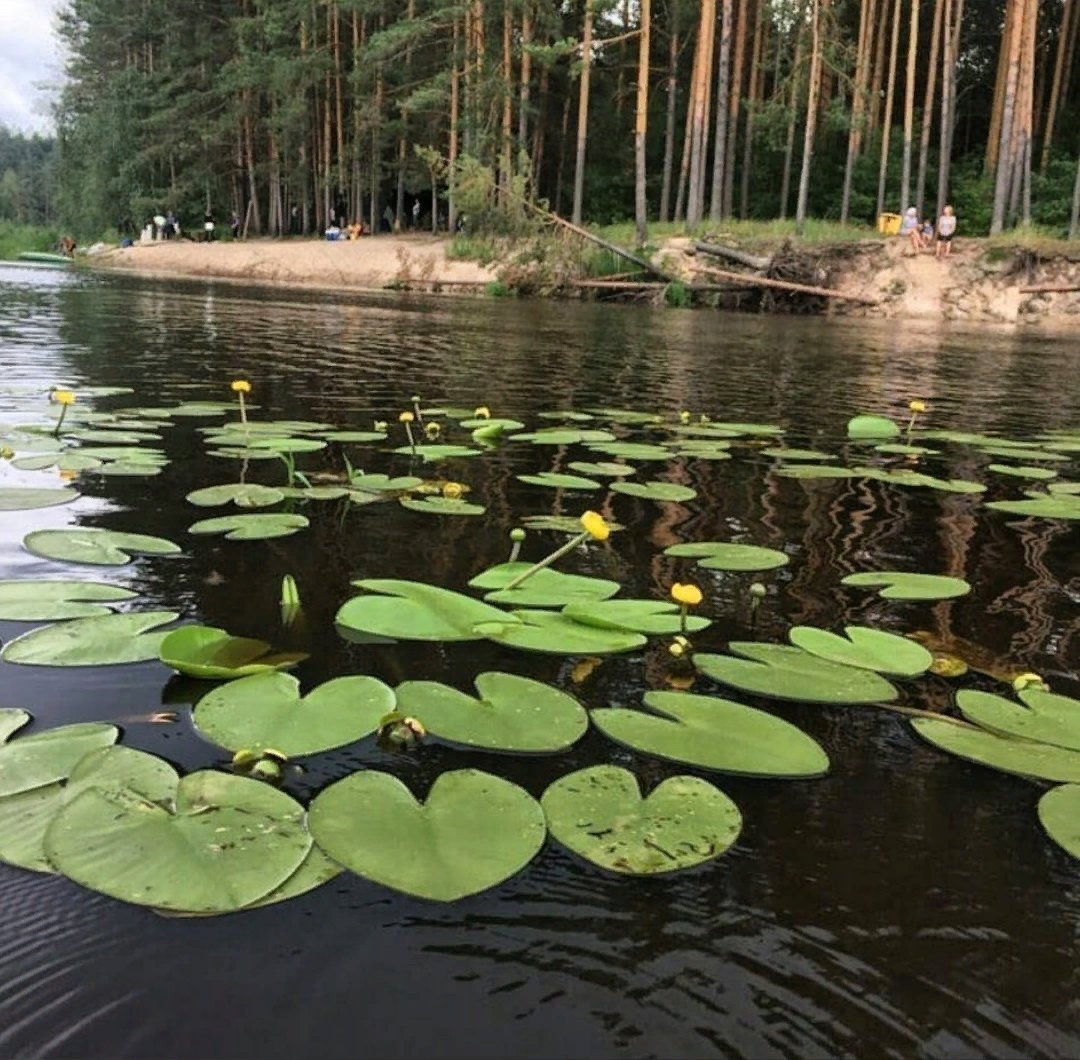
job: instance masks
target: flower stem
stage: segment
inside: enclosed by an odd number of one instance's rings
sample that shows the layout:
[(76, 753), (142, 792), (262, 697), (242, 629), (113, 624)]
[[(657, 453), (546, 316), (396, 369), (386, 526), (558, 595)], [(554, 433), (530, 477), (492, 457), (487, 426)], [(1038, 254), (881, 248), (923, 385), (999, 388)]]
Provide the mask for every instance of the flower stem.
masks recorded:
[(687, 633), (687, 628), (688, 606), (685, 604), (680, 604), (680, 634), (685, 637)]
[(503, 587), (503, 592), (517, 587), (530, 577), (539, 571), (549, 566), (557, 560), (572, 551), (590, 537), (589, 532), (583, 532), (572, 539), (545, 558), (517, 576)]
[(244, 393), (241, 389), (238, 393), (240, 409), (240, 416), (241, 422), (246, 429), (247, 423), (246, 409), (245, 402)]
[(406, 420), (405, 425), (406, 430), (409, 441), (410, 447), (414, 456), (416, 451), (416, 445), (410, 423)]
[(513, 563), (517, 561), (521, 550), (521, 542), (515, 541), (512, 545), (511, 551), (508, 560), (509, 563)]
[(66, 403), (61, 405), (60, 413), (56, 427), (54, 431), (54, 437), (58, 437), (66, 414), (67, 407)]

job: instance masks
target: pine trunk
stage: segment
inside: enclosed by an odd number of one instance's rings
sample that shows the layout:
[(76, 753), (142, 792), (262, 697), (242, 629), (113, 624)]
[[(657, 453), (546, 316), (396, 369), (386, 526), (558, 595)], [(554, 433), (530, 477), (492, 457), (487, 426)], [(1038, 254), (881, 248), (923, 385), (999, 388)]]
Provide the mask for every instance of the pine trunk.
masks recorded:
[(1065, 68), (1064, 63), (1070, 37), (1070, 20), (1077, 17), (1078, 5), (1077, 0), (1064, 0), (1049, 100), (1045, 113), (1045, 122), (1039, 170), (1044, 172), (1048, 164), (1052, 145), (1055, 124), (1059, 103), (1062, 98), (1062, 81)]
[(804, 36), (804, 27), (800, 26), (797, 32), (796, 48), (792, 68), (789, 105), (789, 117), (786, 135), (779, 208), (779, 217), (782, 221), (787, 215), (787, 208), (790, 196), (790, 185), (798, 110), (799, 90), (805, 45)]
[(902, 209), (906, 209), (910, 204), (911, 169), (914, 127), (914, 105), (916, 64), (919, 28), (920, 0), (911, 0), (907, 62), (905, 74), (905, 90), (901, 184), (900, 200)]
[(761, 90), (759, 84), (763, 62), (762, 51), (764, 35), (764, 12), (761, 6), (756, 5), (755, 29), (751, 51), (751, 61), (746, 101), (746, 119), (744, 129), (744, 145), (741, 169), (739, 217), (746, 220), (748, 214), (751, 170), (756, 107)]
[(646, 144), (648, 101), (650, 45), (650, 0), (639, 0), (640, 16), (638, 75), (635, 124), (635, 229), (637, 245), (642, 247), (647, 241), (646, 162)]
[(849, 219), (850, 201), (855, 163), (860, 152), (866, 99), (868, 73), (871, 57), (875, 0), (861, 0), (860, 11), (859, 34), (856, 57), (856, 69), (854, 78), (847, 151), (841, 201), (840, 222), (847, 225)]
[(709, 215), (712, 222), (720, 221), (723, 211), (723, 195), (729, 161), (727, 148), (729, 143), (728, 130), (730, 98), (730, 70), (733, 9), (733, 0), (722, 0), (722, 17), (717, 76), (717, 100), (714, 137), (714, 152)]
[(938, 58), (940, 45), (943, 9), (945, 0), (935, 0), (926, 86), (922, 114), (916, 186), (916, 202), (919, 218), (924, 217), (925, 193), (930, 137), (932, 125), (933, 105), (935, 93)]
[(734, 161), (741, 102), (746, 43), (746, 25), (748, 13), (747, 0), (739, 0), (739, 4), (735, 30), (736, 34), (728, 114), (727, 137), (725, 152), (725, 169), (723, 183), (723, 217), (731, 217), (733, 207)]
[(1069, 230), (1069, 239), (1074, 240), (1080, 237), (1080, 157), (1078, 157), (1076, 175), (1074, 183), (1071, 214)]
[(573, 207), (572, 212), (572, 222), (581, 226), (584, 188), (584, 172), (588, 131), (588, 119), (593, 19), (592, 0), (585, 0), (584, 20), (581, 57), (582, 65), (579, 84)]
[(708, 117), (715, 19), (715, 0), (702, 0), (698, 39), (698, 60), (695, 64), (695, 87), (692, 96), (692, 128), (689, 188), (687, 198), (687, 226), (692, 229), (701, 221), (704, 207), (704, 184), (705, 162), (708, 149)]
[(810, 168), (812, 161), (816, 125), (821, 74), (821, 37), (820, 26), (822, 10), (827, 5), (827, 0), (812, 0), (811, 23), (811, 58), (807, 102), (807, 112), (804, 130), (802, 161), (796, 211), (796, 230), (801, 236), (805, 225), (808, 201)]
[(1015, 160), (1012, 155), (1016, 101), (1018, 85), (1022, 35), (1022, 7), (1029, 0), (1013, 0), (1017, 9), (1012, 21), (1012, 31), (1009, 37), (1001, 121), (992, 217), (990, 231), (992, 235), (1000, 233), (1004, 226), (1013, 168)]
[(670, 33), (668, 70), (666, 82), (667, 92), (663, 171), (659, 218), (662, 223), (667, 223), (670, 219), (671, 191), (673, 171), (674, 149), (677, 103), (677, 86), (678, 36), (673, 14), (673, 22)]
[(884, 114), (882, 122), (881, 152), (880, 157), (876, 212), (879, 216), (883, 212), (885, 204), (893, 105), (895, 93), (895, 84), (901, 16), (901, 0), (895, 0), (893, 12)]

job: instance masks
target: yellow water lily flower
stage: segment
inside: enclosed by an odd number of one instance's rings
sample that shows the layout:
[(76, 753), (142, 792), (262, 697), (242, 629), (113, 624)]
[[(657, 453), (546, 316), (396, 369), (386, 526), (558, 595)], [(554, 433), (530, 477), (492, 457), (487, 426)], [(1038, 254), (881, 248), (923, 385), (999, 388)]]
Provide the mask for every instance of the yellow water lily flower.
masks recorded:
[(584, 530), (595, 540), (606, 541), (610, 535), (610, 527), (602, 516), (597, 512), (589, 510), (582, 514), (580, 518), (580, 523)]
[(373, 422), (373, 429), (378, 432), (386, 432), (388, 428), (388, 423), (385, 421), (378, 420)]
[(920, 400), (911, 400), (908, 406), (910, 411), (917, 414), (927, 412), (927, 407), (926, 403)]
[(76, 396), (73, 391), (60, 389), (55, 389), (51, 395), (53, 402), (66, 406), (73, 405), (76, 401)]
[(236, 379), (231, 382), (231, 390), (236, 393), (242, 394), (251, 393), (251, 386), (250, 382), (244, 379)]
[(414, 412), (406, 410), (401, 412), (398, 418), (399, 422), (406, 424), (411, 424), (415, 419)]
[(674, 583), (671, 588), (670, 595), (674, 601), (687, 607), (696, 607), (702, 602), (703, 596), (700, 588), (691, 583)]
[(474, 411), (474, 418), (489, 419), (491, 415), (489, 408), (486, 406), (479, 406)]
[(434, 440), (438, 438), (441, 432), (441, 426), (438, 422), (430, 421), (424, 424), (424, 429), (425, 433), (429, 439)]
[(1013, 687), (1016, 692), (1021, 692), (1029, 689), (1046, 691), (1049, 687), (1040, 675), (1030, 672), (1026, 672), (1017, 676), (1013, 681)]
[(680, 658), (684, 655), (686, 650), (683, 644), (682, 644), (677, 641), (673, 641), (668, 647), (668, 650), (671, 655), (676, 658)]
[(403, 720), (401, 724), (418, 737), (422, 737), (426, 735), (426, 728), (419, 720), (410, 716), (406, 716)]
[(457, 482), (449, 481), (442, 485), (442, 496), (448, 499), (458, 499), (464, 494), (464, 488), (462, 484)]
[(679, 418), (681, 423), (685, 425), (690, 423), (691, 418), (691, 414), (688, 410), (684, 410), (679, 413)]

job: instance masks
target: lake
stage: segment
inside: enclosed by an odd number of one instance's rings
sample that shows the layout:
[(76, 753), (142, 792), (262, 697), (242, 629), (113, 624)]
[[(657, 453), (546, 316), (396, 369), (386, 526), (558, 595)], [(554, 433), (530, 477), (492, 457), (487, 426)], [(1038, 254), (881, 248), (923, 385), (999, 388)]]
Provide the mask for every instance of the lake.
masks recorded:
[[(407, 754), (367, 741), (310, 758), (286, 789), (304, 803), (333, 781), (365, 766), (391, 771), (421, 795), (444, 770), (471, 765), (513, 780), (538, 797), (555, 778), (598, 761), (628, 766), (647, 787), (679, 772), (706, 776), (738, 803), (745, 827), (730, 852), (694, 870), (652, 880), (618, 877), (587, 864), (550, 840), (532, 864), (500, 886), (449, 906), (412, 899), (348, 874), (283, 905), (211, 919), (168, 919), (50, 877), (0, 865), (0, 1055), (243, 1056), (1072, 1056), (1080, 1052), (1080, 868), (1042, 832), (1034, 812), (1040, 785), (949, 757), (916, 737), (905, 717), (875, 709), (750, 699), (813, 735), (832, 759), (828, 776), (803, 782), (734, 777), (674, 765), (618, 746), (594, 729), (564, 755), (519, 757), (454, 749), (432, 741)], [(1010, 518), (983, 508), (984, 500), (1020, 497), (1020, 483), (984, 471), (993, 458), (953, 445), (923, 462), (931, 474), (989, 482), (983, 497), (862, 480), (780, 479), (754, 438), (735, 440), (732, 460), (684, 460), (644, 467), (644, 478), (670, 477), (698, 491), (687, 504), (547, 490), (514, 477), (597, 457), (575, 448), (505, 442), (479, 458), (429, 465), (420, 474), (463, 481), (487, 511), (481, 518), (432, 517), (391, 504), (306, 503), (309, 529), (281, 540), (242, 542), (188, 535), (188, 524), (216, 513), (184, 502), (191, 489), (235, 480), (237, 462), (206, 456), (194, 418), (162, 430), (169, 466), (154, 478), (81, 475), (76, 504), (0, 514), (0, 577), (91, 576), (139, 590), (137, 604), (312, 653), (295, 672), (305, 689), (342, 674), (444, 681), (468, 691), (477, 672), (502, 669), (562, 687), (588, 706), (637, 706), (645, 689), (663, 687), (671, 660), (661, 639), (583, 672), (579, 659), (517, 651), (492, 642), (354, 644), (332, 622), (356, 578), (414, 578), (455, 589), (508, 554), (508, 531), (526, 516), (599, 508), (628, 527), (603, 546), (566, 558), (559, 569), (617, 579), (628, 596), (660, 598), (693, 568), (662, 553), (680, 540), (738, 540), (785, 550), (789, 566), (754, 576), (694, 571), (712, 627), (693, 638), (698, 650), (722, 651), (729, 640), (783, 641), (792, 623), (838, 629), (848, 622), (969, 642), (985, 670), (1035, 671), (1065, 695), (1080, 695), (1080, 537), (1075, 522)], [(397, 415), (417, 393), (425, 404), (488, 408), (537, 428), (537, 412), (607, 407), (784, 426), (786, 444), (845, 453), (847, 418), (876, 411), (903, 422), (910, 398), (928, 401), (927, 425), (1025, 439), (1047, 430), (1080, 428), (1077, 342), (1067, 336), (514, 300), (318, 296), (231, 286), (7, 269), (0, 271), (0, 420), (11, 423), (25, 407), (25, 391), (54, 385), (133, 387), (134, 395), (99, 399), (95, 409), (228, 399), (231, 379), (252, 381), (253, 418), (304, 418), (362, 430), (384, 419), (401, 446)], [(0, 706), (29, 709), (36, 729), (77, 721), (118, 721), (126, 744), (163, 756), (183, 771), (227, 764), (228, 755), (195, 732), (188, 709), (209, 687), (155, 663), (78, 669), (0, 664)], [(141, 557), (125, 568), (62, 567), (22, 550), (25, 532), (76, 524), (165, 536), (184, 546), (181, 557)], [(895, 603), (838, 584), (847, 573), (885, 568), (955, 575), (972, 583), (970, 596), (933, 603)], [(305, 604), (305, 624), (283, 632), (277, 608), (281, 577), (294, 574)], [(948, 708), (956, 682), (925, 677), (903, 701), (929, 711)], [(364, 471), (406, 473), (411, 461), (380, 445), (348, 450)], [(297, 458), (307, 471), (341, 470), (338, 449)], [(281, 462), (253, 462), (249, 481), (284, 482)], [(565, 538), (534, 533), (524, 554), (536, 560)], [(6, 484), (45, 483), (50, 476), (0, 466)], [(745, 590), (757, 578), (770, 590), (755, 616)], [(960, 686), (1008, 691), (988, 676), (971, 673)], [(694, 690), (749, 698), (700, 677)], [(0, 622), (4, 642), (30, 626)]]

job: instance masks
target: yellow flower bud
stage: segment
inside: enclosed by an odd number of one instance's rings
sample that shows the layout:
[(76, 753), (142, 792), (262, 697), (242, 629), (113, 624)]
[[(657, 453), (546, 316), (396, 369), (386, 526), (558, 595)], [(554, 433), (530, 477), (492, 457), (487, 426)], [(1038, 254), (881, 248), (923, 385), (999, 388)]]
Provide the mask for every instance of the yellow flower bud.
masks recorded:
[(1046, 691), (1048, 687), (1046, 683), (1040, 675), (1031, 672), (1027, 672), (1017, 676), (1013, 681), (1013, 687), (1016, 692), (1021, 692), (1025, 690), (1030, 689)]
[(406, 410), (401, 412), (398, 418), (399, 422), (410, 424), (415, 420), (414, 412)]
[(464, 494), (464, 488), (462, 484), (457, 482), (445, 482), (442, 487), (442, 496), (448, 499), (458, 499)]
[(582, 528), (594, 539), (600, 541), (607, 540), (610, 534), (610, 527), (600, 514), (590, 510), (582, 514), (580, 521)]
[(491, 415), (489, 408), (486, 406), (479, 406), (474, 411), (474, 418), (489, 419)]
[(426, 735), (426, 729), (422, 723), (417, 719), (412, 717), (405, 717), (401, 723), (410, 730), (417, 736), (422, 737)]
[(679, 658), (683, 656), (685, 652), (684, 645), (676, 641), (670, 644), (668, 648), (669, 653), (674, 657)]
[(670, 593), (673, 600), (678, 603), (690, 607), (697, 607), (702, 601), (703, 597), (700, 589), (695, 585), (691, 583), (674, 583), (671, 588)]
[(384, 432), (388, 429), (388, 425), (386, 421), (374, 421), (373, 425), (373, 429), (378, 432)]
[(76, 396), (74, 392), (67, 390), (57, 389), (52, 392), (52, 398), (54, 402), (66, 406), (76, 403)]
[(682, 424), (689, 424), (691, 419), (691, 414), (688, 410), (684, 410), (679, 413), (679, 418)]
[(249, 393), (251, 390), (251, 385), (249, 381), (242, 379), (232, 380), (231, 387), (231, 391), (238, 393)]
[(927, 407), (926, 403), (920, 400), (913, 400), (909, 402), (909, 410), (913, 413), (923, 413), (927, 411)]

